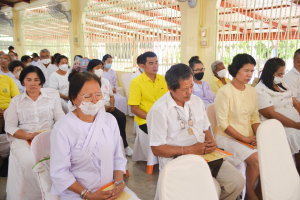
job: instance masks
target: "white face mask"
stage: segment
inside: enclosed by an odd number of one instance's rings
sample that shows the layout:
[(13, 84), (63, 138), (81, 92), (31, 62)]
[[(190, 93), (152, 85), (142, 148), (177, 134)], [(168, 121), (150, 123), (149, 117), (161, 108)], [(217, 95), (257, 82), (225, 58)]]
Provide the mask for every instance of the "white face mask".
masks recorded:
[(63, 71), (67, 71), (68, 69), (68, 65), (66, 64), (61, 64), (63, 65), (59, 65), (59, 69), (61, 69)]
[(102, 100), (100, 100), (95, 104), (91, 102), (86, 102), (82, 101), (80, 104), (79, 109), (81, 109), (82, 112), (87, 115), (92, 115), (92, 116), (96, 115), (96, 114), (100, 109), (102, 105)]
[(224, 69), (218, 72), (217, 73), (220, 78), (224, 78), (227, 74), (227, 69)]
[(281, 84), (283, 82), (283, 78), (275, 76), (274, 77), (274, 82), (273, 80), (274, 84)]
[(97, 77), (101, 77), (103, 73), (103, 70), (101, 69), (97, 69), (99, 70), (94, 70), (94, 72)]
[(43, 59), (41, 60), (44, 65), (48, 64), (52, 61), (51, 60), (50, 58), (46, 59)]
[(21, 71), (18, 71), (18, 72), (14, 74), (17, 80), (18, 79), (19, 79)]
[(29, 62), (25, 65), (28, 66), (32, 65), (32, 62)]

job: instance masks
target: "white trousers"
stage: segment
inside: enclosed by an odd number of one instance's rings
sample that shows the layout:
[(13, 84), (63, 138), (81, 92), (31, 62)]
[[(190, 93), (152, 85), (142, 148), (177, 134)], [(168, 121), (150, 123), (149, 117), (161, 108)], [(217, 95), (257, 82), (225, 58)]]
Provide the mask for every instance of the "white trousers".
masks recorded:
[(16, 142), (20, 143), (20, 147), (12, 148), (10, 152), (9, 163), (8, 175), (6, 193), (7, 191), (7, 200), (41, 200), (42, 198), (41, 190), (39, 185), (37, 173), (33, 172), (32, 168), (34, 165), (33, 156), (28, 143), (26, 147), (25, 142), (21, 145), (20, 141), (15, 140), (11, 143)]

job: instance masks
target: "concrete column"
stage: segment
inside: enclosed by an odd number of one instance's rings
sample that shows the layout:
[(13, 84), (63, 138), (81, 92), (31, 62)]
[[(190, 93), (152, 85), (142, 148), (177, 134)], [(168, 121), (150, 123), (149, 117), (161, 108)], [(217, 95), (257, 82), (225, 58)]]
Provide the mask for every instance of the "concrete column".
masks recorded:
[[(203, 63), (206, 69), (205, 74), (203, 80), (210, 82), (212, 81), (213, 75), (211, 70), (211, 66), (212, 62), (214, 62), (216, 57), (217, 27), (218, 19), (217, 21), (218, 14), (218, 10), (221, 0), (198, 0), (196, 8), (190, 8), (186, 2), (180, 2), (181, 18), (182, 22), (181, 29), (181, 59), (182, 63), (188, 64), (188, 60), (193, 56), (198, 55)], [(201, 39), (201, 30), (202, 26), (208, 28), (208, 47), (203, 47), (200, 45)]]
[(18, 53), (19, 58), (24, 55), (24, 37), (22, 36), (21, 23), (21, 13), (23, 12), (18, 11), (13, 8), (12, 9), (12, 17), (14, 26), (13, 29), (13, 36), (15, 52)]

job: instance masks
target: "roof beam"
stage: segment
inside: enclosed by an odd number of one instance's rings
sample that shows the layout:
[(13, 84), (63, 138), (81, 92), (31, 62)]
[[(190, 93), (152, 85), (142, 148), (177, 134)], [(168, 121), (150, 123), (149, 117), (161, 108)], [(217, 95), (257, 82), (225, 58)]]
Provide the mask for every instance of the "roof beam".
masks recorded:
[[(297, 39), (297, 31), (291, 31), (288, 36), (286, 32), (276, 33), (257, 33), (239, 34), (231, 35), (231, 36), (226, 34), (223, 36), (219, 32), (219, 41), (247, 41), (266, 40), (278, 40), (276, 39), (283, 40), (287, 40), (287, 38), (292, 39)], [(299, 37), (298, 39), (300, 39)]]
[(4, 4), (10, 7), (14, 7), (14, 3), (9, 2), (4, 0), (0, 0), (0, 3), (3, 4)]
[[(254, 12), (250, 11), (246, 10), (248, 9), (236, 8), (237, 6), (234, 5), (227, 2), (225, 4), (224, 0), (222, 0), (220, 6), (226, 8), (232, 8), (232, 11), (235, 12), (242, 14), (254, 19), (258, 20), (262, 21), (260, 20), (267, 19), (265, 18), (264, 17), (260, 15), (255, 13), (255, 10)], [(281, 29), (285, 31), (289, 30), (288, 29), (286, 26), (282, 25), (281, 24)], [(278, 23), (277, 23), (273, 21), (272, 22), (272, 26), (278, 27)], [(269, 25), (269, 22), (262, 22), (264, 23)], [(292, 31), (295, 31), (293, 28)]]

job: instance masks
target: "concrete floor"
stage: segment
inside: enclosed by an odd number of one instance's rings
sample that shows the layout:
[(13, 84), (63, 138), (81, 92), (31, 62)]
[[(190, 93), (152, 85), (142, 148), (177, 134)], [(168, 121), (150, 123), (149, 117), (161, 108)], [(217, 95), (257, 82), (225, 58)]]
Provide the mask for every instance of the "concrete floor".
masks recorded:
[[(136, 162), (132, 161), (131, 157), (127, 157), (128, 163), (128, 168), (130, 176), (129, 177), (125, 177), (124, 179), (128, 187), (134, 192), (135, 192), (138, 197), (143, 200), (153, 200), (155, 195), (156, 188), (158, 177), (159, 170), (158, 169), (158, 165), (155, 166), (152, 175), (147, 175), (146, 172), (147, 165), (146, 162)], [(135, 135), (133, 132), (133, 122), (134, 122), (132, 117), (127, 117), (127, 125), (126, 129), (127, 133), (127, 140), (131, 148), (133, 149), (135, 139)], [(7, 178), (1, 177), (0, 178), (0, 200), (5, 200), (6, 196), (6, 184)]]

